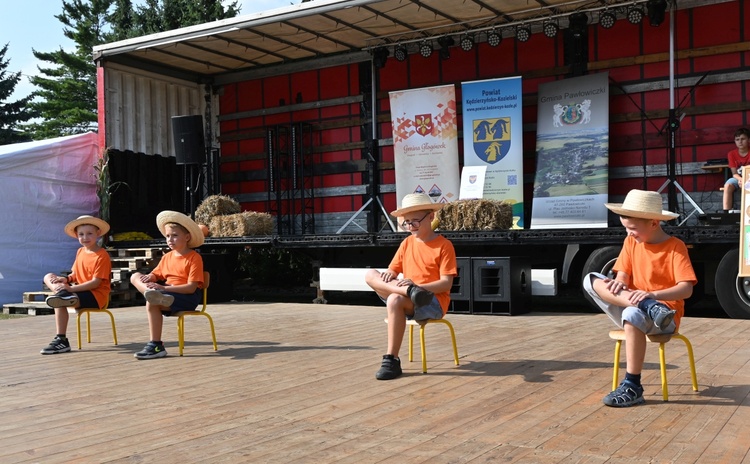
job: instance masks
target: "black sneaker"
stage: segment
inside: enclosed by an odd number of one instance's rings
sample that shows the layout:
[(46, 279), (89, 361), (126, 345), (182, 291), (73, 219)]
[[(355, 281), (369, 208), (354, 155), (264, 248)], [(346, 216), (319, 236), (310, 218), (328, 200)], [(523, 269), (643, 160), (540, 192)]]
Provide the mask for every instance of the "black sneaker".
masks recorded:
[(45, 299), (46, 304), (52, 308), (65, 307), (75, 307), (78, 303), (78, 297), (74, 294), (68, 291), (63, 289)]
[(55, 354), (67, 352), (71, 351), (69, 340), (66, 338), (61, 338), (57, 335), (50, 343), (49, 345), (41, 350), (41, 354)]
[(628, 407), (645, 403), (645, 399), (643, 397), (643, 387), (628, 380), (623, 380), (616, 390), (611, 392), (602, 399), (603, 403), (608, 406), (615, 407)]
[(432, 300), (434, 296), (433, 292), (427, 290), (423, 288), (416, 285), (410, 285), (407, 291), (408, 294), (415, 307), (421, 307), (429, 304)]
[(648, 314), (651, 318), (656, 326), (663, 331), (667, 329), (667, 328), (672, 322), (676, 313), (676, 311), (669, 308), (665, 305), (661, 303), (657, 303), (648, 308)]
[(149, 359), (165, 357), (167, 353), (162, 343), (158, 344), (152, 341), (149, 341), (142, 350), (134, 354), (134, 357), (138, 359)]
[(402, 370), (400, 364), (400, 359), (395, 357), (392, 355), (384, 355), (382, 362), (381, 367), (376, 374), (376, 379), (381, 380), (389, 380), (394, 379), (398, 377), (402, 374)]

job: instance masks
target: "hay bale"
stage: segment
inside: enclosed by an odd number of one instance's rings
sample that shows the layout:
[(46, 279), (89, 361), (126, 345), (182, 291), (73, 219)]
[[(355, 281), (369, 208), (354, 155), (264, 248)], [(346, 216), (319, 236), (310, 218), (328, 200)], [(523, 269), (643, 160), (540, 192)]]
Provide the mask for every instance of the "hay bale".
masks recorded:
[(271, 235), (274, 229), (274, 218), (269, 214), (250, 211), (247, 211), (235, 214), (215, 216), (210, 219), (209, 229), (212, 237), (236, 237), (258, 235)]
[(235, 214), (241, 212), (241, 207), (239, 203), (230, 197), (223, 195), (213, 195), (207, 197), (196, 209), (194, 220), (199, 224), (209, 225), (213, 217), (218, 216)]
[(512, 207), (508, 202), (484, 199), (473, 199), (471, 200), (460, 200), (446, 204), (437, 212), (436, 216), (439, 222), (439, 229), (447, 231), (492, 230), (502, 230), (509, 229), (513, 224)]

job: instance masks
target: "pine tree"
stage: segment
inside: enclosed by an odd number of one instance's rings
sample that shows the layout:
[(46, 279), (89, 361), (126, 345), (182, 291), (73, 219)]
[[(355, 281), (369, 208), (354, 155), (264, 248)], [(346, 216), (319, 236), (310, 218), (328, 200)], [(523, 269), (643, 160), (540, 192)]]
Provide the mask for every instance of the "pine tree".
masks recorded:
[(97, 118), (96, 107), (96, 68), (92, 58), (92, 50), (94, 46), (104, 43), (108, 37), (106, 33), (107, 22), (114, 0), (63, 0), (63, 13), (54, 16), (64, 25), (63, 34), (77, 44), (74, 52), (68, 52), (61, 48), (53, 52), (40, 52), (32, 49), (34, 56), (39, 60), (50, 63), (50, 67), (37, 66), (42, 75), (30, 77), (30, 81), (39, 89), (32, 93), (33, 101), (31, 106), (42, 120), (28, 127), (36, 140), (87, 132), (96, 129)]
[(22, 131), (20, 124), (31, 119), (32, 115), (28, 108), (31, 97), (23, 98), (14, 102), (9, 101), (10, 98), (21, 78), (21, 72), (11, 73), (7, 71), (9, 66), (10, 60), (5, 60), (5, 56), (9, 47), (7, 42), (0, 50), (0, 145), (22, 142), (31, 140), (30, 136)]

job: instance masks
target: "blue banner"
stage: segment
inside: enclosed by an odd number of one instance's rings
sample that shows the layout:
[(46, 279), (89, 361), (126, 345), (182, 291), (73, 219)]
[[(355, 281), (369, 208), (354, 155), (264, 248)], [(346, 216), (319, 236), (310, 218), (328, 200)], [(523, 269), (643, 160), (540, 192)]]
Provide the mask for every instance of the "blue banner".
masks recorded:
[(524, 223), (523, 210), (523, 136), (522, 113), (522, 89), (520, 77), (505, 78), (462, 83), (463, 138), (464, 144), (464, 166), (486, 166), (483, 198), (506, 201), (512, 205), (513, 215), (513, 228), (522, 228)]

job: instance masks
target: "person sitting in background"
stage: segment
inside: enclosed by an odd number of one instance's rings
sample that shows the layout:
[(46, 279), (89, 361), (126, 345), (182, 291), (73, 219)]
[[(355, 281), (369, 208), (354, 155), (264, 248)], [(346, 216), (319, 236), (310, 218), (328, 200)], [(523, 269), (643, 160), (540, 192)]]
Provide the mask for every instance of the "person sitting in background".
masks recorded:
[(750, 165), (750, 158), (748, 154), (750, 147), (750, 130), (745, 128), (741, 128), (735, 131), (734, 138), (736, 149), (729, 151), (727, 155), (728, 165), (733, 176), (724, 183), (723, 200), (723, 208), (724, 212), (728, 212), (733, 209), (733, 193), (740, 188), (740, 182), (742, 181), (741, 170), (744, 166)]

